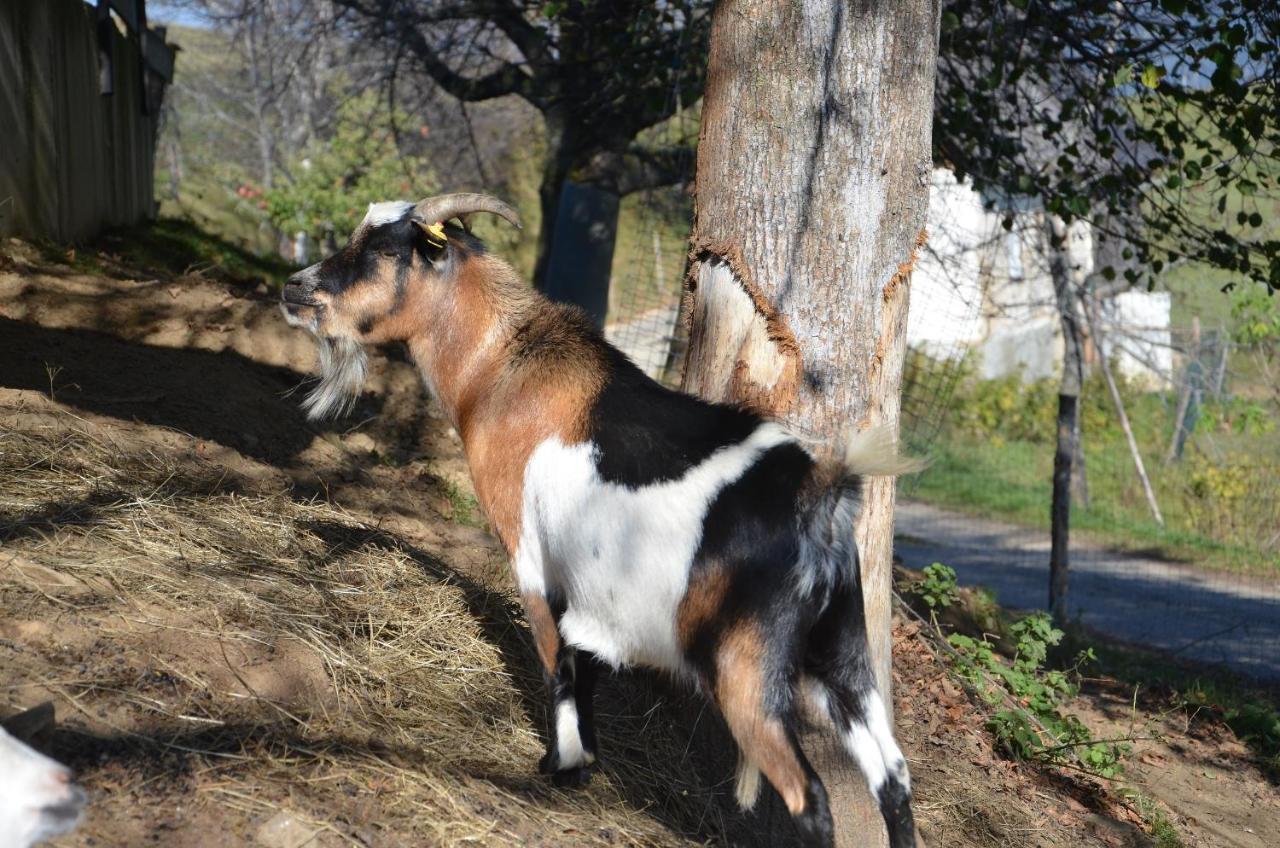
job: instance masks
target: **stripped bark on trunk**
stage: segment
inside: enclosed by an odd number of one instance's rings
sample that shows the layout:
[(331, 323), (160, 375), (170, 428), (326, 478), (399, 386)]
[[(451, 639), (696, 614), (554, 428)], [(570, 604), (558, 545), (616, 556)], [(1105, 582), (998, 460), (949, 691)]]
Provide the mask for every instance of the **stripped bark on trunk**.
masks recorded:
[[(698, 156), (696, 214), (684, 311), (690, 321), (690, 347), (683, 388), (708, 399), (743, 403), (834, 444), (843, 435), (879, 424), (898, 425), (910, 276), (924, 240), (931, 158), (931, 115), (940, 5), (929, 0), (887, 4), (850, 4), (842, 0), (778, 3), (767, 0), (725, 0), (715, 10)], [(875, 479), (867, 486), (857, 532), (873, 665), (880, 689), (888, 695), (890, 680), (890, 619), (893, 480)], [(878, 811), (860, 793), (830, 784), (838, 828), (858, 845), (874, 845), (883, 829)], [(846, 766), (829, 764), (826, 772), (849, 786), (858, 779)]]

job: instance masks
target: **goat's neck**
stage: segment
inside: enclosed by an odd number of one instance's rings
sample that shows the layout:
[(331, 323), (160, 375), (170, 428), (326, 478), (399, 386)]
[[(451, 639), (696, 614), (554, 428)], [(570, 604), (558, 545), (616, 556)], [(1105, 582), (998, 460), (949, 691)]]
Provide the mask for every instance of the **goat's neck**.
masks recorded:
[(491, 386), (502, 364), (512, 333), (511, 318), (486, 305), (467, 304), (438, 314), (431, 327), (409, 339), (408, 346), (410, 354), (428, 388), (441, 404), (455, 428), (461, 433), (471, 412), (480, 398)]

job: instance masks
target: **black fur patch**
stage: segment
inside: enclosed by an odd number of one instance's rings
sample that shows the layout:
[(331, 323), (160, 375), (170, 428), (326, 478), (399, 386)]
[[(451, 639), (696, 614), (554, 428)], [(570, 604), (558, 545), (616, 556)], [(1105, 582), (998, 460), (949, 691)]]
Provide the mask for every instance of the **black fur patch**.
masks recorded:
[(647, 376), (616, 349), (607, 347), (609, 376), (592, 412), (591, 437), (598, 449), (597, 467), (602, 480), (617, 484), (636, 487), (677, 479), (719, 449), (743, 441), (760, 425), (761, 419), (752, 413), (730, 406), (714, 404), (665, 388)]
[(798, 443), (786, 442), (766, 450), (743, 475), (720, 491), (708, 509), (704, 521), (702, 540), (696, 557), (697, 561), (709, 560), (734, 564), (738, 569), (757, 563), (774, 568), (787, 568), (797, 559), (799, 548), (796, 514), (799, 492), (811, 473), (815, 461)]
[(784, 715), (790, 691), (789, 675), (802, 648), (798, 638), (809, 630), (809, 619), (818, 611), (810, 605), (797, 604), (788, 589), (800, 551), (800, 526), (796, 519), (800, 492), (810, 477), (815, 461), (797, 443), (783, 443), (766, 451), (740, 478), (724, 488), (711, 503), (704, 518), (702, 539), (692, 567), (691, 582), (705, 569), (727, 568), (731, 579), (719, 615), (691, 640), (691, 661), (705, 673), (714, 676), (714, 657), (725, 629), (737, 620), (754, 619), (769, 636), (767, 646), (772, 655), (766, 663), (766, 706)]

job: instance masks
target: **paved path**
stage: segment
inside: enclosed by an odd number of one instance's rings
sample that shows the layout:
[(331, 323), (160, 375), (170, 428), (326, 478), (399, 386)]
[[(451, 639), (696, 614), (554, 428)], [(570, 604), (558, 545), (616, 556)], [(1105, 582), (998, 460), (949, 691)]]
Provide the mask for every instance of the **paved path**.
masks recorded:
[[(1221, 663), (1261, 679), (1280, 680), (1280, 579), (1265, 580), (1196, 569), (1190, 566), (1114, 551), (1082, 542), (1073, 545), (1068, 599), (1071, 615), (1096, 631), (1205, 662)], [(983, 585), (993, 590), (1001, 604), (1022, 609), (1043, 608), (1047, 601), (1049, 541), (1046, 533), (906, 501), (899, 504), (896, 519), (897, 551), (908, 567), (919, 569), (937, 560), (955, 568), (961, 585)]]

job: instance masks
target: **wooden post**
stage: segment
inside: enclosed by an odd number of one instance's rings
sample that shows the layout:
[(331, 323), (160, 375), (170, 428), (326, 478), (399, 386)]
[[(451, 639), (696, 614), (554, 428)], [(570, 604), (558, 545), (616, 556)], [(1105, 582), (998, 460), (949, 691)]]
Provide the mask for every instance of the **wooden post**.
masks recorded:
[(1052, 482), (1050, 574), (1048, 604), (1055, 623), (1063, 626), (1068, 622), (1069, 544), (1072, 466), (1076, 451), (1076, 438), (1078, 431), (1078, 406), (1083, 377), (1083, 348), (1079, 322), (1076, 293), (1072, 283), (1067, 244), (1068, 231), (1065, 223), (1059, 216), (1046, 214), (1044, 221), (1044, 234), (1050, 257), (1050, 269), (1064, 340), (1063, 366), (1058, 401), (1056, 444)]
[(1164, 522), (1149, 479), (1116, 383), (1110, 369), (1107, 355), (1100, 334), (1099, 323), (1093, 313), (1092, 305), (1086, 300), (1085, 307), (1086, 318), (1090, 324), (1091, 332), (1098, 341), (1098, 350), (1099, 364), (1125, 434), (1132, 457), (1152, 515), (1157, 524), (1163, 527)]

